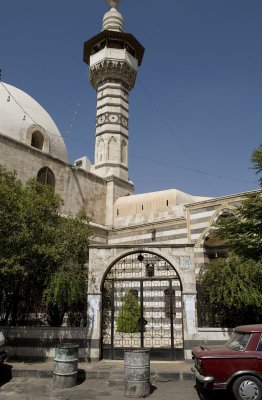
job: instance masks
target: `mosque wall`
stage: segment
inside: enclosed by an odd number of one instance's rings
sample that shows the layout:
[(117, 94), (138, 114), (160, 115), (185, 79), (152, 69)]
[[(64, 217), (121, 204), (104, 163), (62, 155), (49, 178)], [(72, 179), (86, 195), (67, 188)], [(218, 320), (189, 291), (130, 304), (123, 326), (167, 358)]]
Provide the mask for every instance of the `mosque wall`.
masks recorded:
[(159, 222), (148, 224), (143, 224), (136, 226), (132, 226), (125, 228), (114, 229), (114, 231), (110, 232), (109, 239), (109, 245), (126, 244), (152, 244), (156, 243), (175, 244), (183, 244), (188, 243), (187, 232), (187, 223), (185, 217), (180, 219), (170, 219), (161, 223)]
[(188, 242), (194, 244), (194, 261), (196, 273), (197, 275), (203, 263), (209, 263), (210, 261), (207, 256), (205, 249), (205, 241), (211, 232), (214, 232), (215, 228), (215, 224), (217, 220), (223, 213), (232, 212), (236, 206), (242, 202), (247, 193), (242, 193), (238, 194), (207, 200), (192, 204), (186, 205), (186, 216), (188, 223)]
[(80, 169), (78, 169), (41, 151), (18, 142), (12, 139), (6, 137), (0, 134), (0, 163), (9, 170), (16, 170), (19, 179), (25, 184), (31, 178), (36, 177), (39, 170), (44, 167), (50, 168), (53, 172), (55, 176), (55, 191), (60, 195), (64, 202), (61, 212), (67, 215), (75, 215), (81, 212), (85, 212), (89, 219), (96, 224), (105, 225), (106, 219), (106, 209), (107, 183), (104, 179)]

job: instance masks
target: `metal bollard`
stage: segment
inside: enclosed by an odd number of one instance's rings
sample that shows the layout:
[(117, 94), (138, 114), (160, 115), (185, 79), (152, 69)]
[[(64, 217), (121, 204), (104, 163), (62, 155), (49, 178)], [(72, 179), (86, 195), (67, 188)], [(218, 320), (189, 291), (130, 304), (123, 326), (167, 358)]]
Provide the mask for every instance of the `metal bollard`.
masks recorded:
[(70, 343), (62, 343), (57, 346), (55, 350), (54, 366), (53, 373), (53, 386), (59, 388), (66, 388), (74, 386), (77, 384), (78, 362), (78, 351), (79, 345)]
[(139, 398), (146, 397), (150, 395), (150, 349), (141, 349), (137, 350), (125, 349), (124, 356), (125, 378), (125, 397)]

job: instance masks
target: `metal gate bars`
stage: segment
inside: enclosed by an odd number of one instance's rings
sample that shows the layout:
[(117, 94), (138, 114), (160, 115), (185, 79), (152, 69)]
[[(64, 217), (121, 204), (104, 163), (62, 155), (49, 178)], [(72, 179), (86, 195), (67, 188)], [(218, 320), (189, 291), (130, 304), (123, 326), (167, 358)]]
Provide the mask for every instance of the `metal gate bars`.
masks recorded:
[(183, 331), (182, 320), (181, 287), (180, 280), (174, 268), (159, 256), (149, 253), (132, 253), (118, 261), (110, 270), (106, 277), (103, 287), (103, 321), (102, 326), (103, 348), (103, 358), (118, 359), (123, 358), (124, 348), (150, 348), (152, 359), (164, 360), (183, 359)]

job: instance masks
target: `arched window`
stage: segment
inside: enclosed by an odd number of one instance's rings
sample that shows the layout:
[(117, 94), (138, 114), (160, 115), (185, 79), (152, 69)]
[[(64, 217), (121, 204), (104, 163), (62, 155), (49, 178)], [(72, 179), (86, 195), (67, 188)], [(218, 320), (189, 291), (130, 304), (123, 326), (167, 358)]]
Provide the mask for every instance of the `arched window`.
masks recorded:
[(152, 264), (146, 264), (146, 277), (154, 277), (155, 273), (154, 269), (154, 265)]
[(102, 162), (104, 158), (104, 141), (100, 139), (99, 140), (97, 146), (97, 155), (96, 160), (97, 158), (97, 162)]
[(31, 142), (31, 146), (36, 148), (40, 150), (44, 149), (43, 148), (44, 141), (44, 137), (43, 133), (37, 130), (33, 132), (32, 133)]
[(55, 186), (55, 178), (54, 174), (51, 169), (48, 168), (48, 167), (44, 167), (40, 169), (37, 175), (37, 180), (41, 183), (45, 185), (48, 185), (54, 188)]
[(123, 140), (121, 143), (121, 163), (125, 164), (126, 166), (127, 162), (127, 146), (126, 141)]
[(118, 161), (118, 157), (117, 142), (116, 138), (112, 137), (111, 137), (108, 144), (108, 156), (109, 160), (114, 161)]
[[(205, 237), (203, 246), (205, 255), (205, 261), (208, 263), (212, 262), (217, 259), (220, 258), (227, 258), (230, 245), (225, 243), (223, 239), (219, 238), (216, 234), (216, 230), (211, 228), (211, 229)], [(226, 218), (230, 215), (230, 211), (226, 208), (222, 210), (221, 210), (218, 215), (215, 221), (219, 219)]]
[(166, 289), (165, 291), (164, 289), (164, 306), (165, 316), (169, 318), (170, 318), (171, 314), (170, 313), (171, 304), (172, 306), (172, 313), (174, 317), (175, 315), (175, 290)]

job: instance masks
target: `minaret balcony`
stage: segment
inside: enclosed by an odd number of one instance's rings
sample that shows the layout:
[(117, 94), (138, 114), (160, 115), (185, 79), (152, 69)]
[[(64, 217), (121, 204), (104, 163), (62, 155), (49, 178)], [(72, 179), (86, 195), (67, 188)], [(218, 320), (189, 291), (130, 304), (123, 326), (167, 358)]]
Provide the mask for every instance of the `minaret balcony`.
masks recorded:
[(104, 48), (98, 52), (90, 56), (90, 67), (92, 67), (97, 64), (103, 61), (123, 61), (127, 63), (130, 67), (136, 71), (138, 70), (138, 60), (134, 57), (125, 49), (107, 48), (108, 47)]

